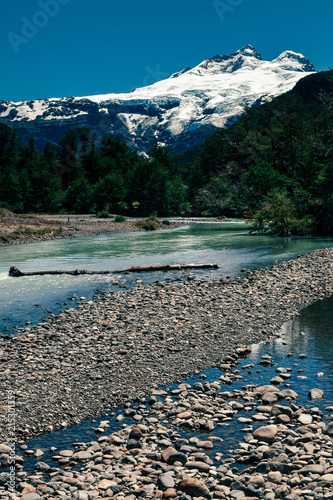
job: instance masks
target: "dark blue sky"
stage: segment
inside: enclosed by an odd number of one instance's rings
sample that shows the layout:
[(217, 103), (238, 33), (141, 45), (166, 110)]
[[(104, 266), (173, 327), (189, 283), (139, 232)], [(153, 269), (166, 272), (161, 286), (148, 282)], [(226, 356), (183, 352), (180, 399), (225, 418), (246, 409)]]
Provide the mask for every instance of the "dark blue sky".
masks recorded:
[(228, 54), (248, 44), (253, 44), (265, 59), (273, 59), (286, 49), (304, 53), (319, 71), (333, 66), (332, 20), (333, 16), (333, 2), (329, 0), (96, 0), (11, 0), (2, 3), (0, 28), (2, 73), (0, 84), (0, 100), (24, 100), (48, 97), (76, 96), (115, 92), (127, 92), (136, 87), (148, 85), (188, 66), (193, 66), (216, 54)]

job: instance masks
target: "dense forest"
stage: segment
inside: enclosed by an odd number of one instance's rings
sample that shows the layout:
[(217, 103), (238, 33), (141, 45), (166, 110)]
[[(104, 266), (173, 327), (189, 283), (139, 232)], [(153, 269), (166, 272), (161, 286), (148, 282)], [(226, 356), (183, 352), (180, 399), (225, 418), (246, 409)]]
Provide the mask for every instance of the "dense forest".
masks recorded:
[(156, 144), (143, 155), (133, 150), (117, 137), (107, 135), (99, 142), (92, 131), (84, 128), (68, 131), (58, 145), (47, 144), (43, 152), (37, 150), (33, 137), (24, 145), (15, 130), (0, 123), (0, 204), (17, 212), (61, 212), (137, 215), (144, 216), (156, 212), (161, 216), (190, 214), (235, 217), (247, 217), (253, 219), (253, 230), (260, 233), (269, 232), (282, 235), (291, 234), (333, 235), (333, 70), (309, 76), (299, 81), (293, 90), (255, 109), (245, 109), (243, 117), (229, 130), (218, 130), (197, 149), (180, 156)]

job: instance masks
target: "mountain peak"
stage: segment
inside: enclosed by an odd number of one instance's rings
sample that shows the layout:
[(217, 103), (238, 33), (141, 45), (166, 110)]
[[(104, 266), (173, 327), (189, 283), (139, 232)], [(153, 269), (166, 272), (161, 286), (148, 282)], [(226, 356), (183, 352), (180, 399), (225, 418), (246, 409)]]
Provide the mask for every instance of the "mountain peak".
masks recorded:
[(232, 73), (245, 66), (255, 68), (262, 59), (260, 54), (252, 45), (248, 45), (244, 47), (229, 55), (216, 55), (210, 59), (202, 62), (197, 68), (214, 71), (214, 73), (221, 72)]
[(283, 65), (283, 69), (295, 71), (308, 72), (316, 71), (314, 67), (309, 60), (301, 54), (288, 50), (281, 53), (276, 59), (271, 62), (273, 63), (275, 62)]
[(254, 57), (257, 59), (262, 60), (262, 56), (261, 55), (255, 48), (255, 47), (250, 44), (247, 44), (249, 45), (243, 47), (237, 51), (233, 54), (234, 56), (237, 54), (245, 55), (250, 57)]
[(262, 60), (262, 56), (252, 45), (248, 45), (243, 47), (235, 52), (229, 55), (218, 55), (214, 56), (211, 60), (218, 62), (237, 59), (241, 57), (254, 57), (255, 59)]

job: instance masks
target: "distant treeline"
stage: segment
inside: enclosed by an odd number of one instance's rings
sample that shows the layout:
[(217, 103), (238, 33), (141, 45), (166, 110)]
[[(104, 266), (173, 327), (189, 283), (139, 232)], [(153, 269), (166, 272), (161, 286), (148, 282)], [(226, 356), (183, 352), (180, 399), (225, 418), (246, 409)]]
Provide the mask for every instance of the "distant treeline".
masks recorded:
[(93, 132), (85, 128), (69, 130), (58, 145), (47, 144), (43, 152), (38, 152), (33, 138), (24, 146), (15, 130), (0, 123), (0, 204), (19, 212), (38, 212), (111, 213), (146, 216), (157, 212), (159, 216), (191, 214), (236, 217), (248, 217), (254, 219), (253, 230), (261, 233), (268, 232), (281, 235), (294, 234), (333, 235), (333, 71), (308, 76), (301, 80), (293, 90), (256, 109), (245, 109), (243, 117), (230, 129), (217, 131), (198, 148), (179, 156), (156, 144), (144, 154), (134, 151), (117, 137), (107, 136), (98, 142)]

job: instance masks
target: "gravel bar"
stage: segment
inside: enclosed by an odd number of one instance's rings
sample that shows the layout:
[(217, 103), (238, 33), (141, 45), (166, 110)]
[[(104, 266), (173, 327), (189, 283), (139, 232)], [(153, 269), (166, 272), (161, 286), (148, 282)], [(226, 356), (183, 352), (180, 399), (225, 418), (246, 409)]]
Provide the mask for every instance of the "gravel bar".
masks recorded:
[(282, 324), (296, 316), (303, 307), (333, 294), (333, 249), (321, 249), (289, 261), (280, 262), (272, 267), (248, 272), (244, 277), (233, 280), (221, 278), (210, 281), (198, 280), (190, 273), (184, 281), (160, 282), (143, 286), (141, 280), (130, 290), (116, 292), (106, 291), (91, 301), (84, 301), (75, 309), (69, 309), (57, 315), (50, 315), (48, 321), (28, 328), (16, 335), (0, 337), (0, 354), (1, 370), (0, 379), (1, 411), (0, 436), (3, 443), (7, 438), (6, 417), (8, 389), (16, 393), (16, 425), (17, 441), (22, 442), (54, 430), (66, 428), (103, 414), (125, 403), (150, 394), (152, 390), (211, 367), (237, 348), (259, 342), (278, 334)]

